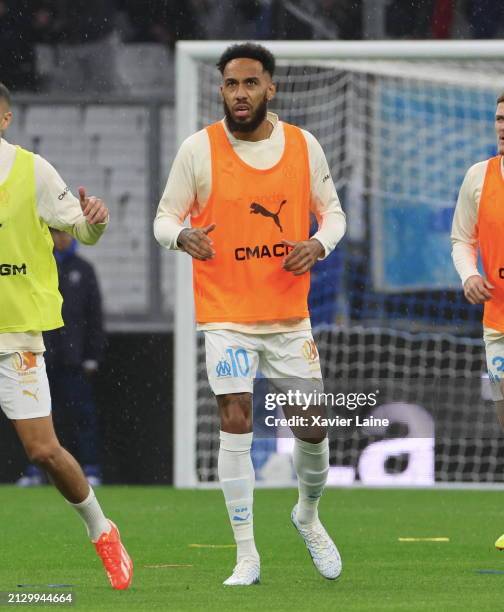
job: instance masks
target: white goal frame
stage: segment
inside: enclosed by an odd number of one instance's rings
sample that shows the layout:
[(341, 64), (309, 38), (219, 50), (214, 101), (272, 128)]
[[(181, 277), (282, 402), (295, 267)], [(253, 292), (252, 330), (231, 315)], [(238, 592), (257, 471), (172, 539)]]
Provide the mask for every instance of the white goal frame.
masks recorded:
[[(174, 485), (179, 488), (191, 488), (200, 486), (196, 472), (196, 414), (197, 386), (196, 373), (197, 361), (191, 262), (187, 255), (176, 254), (176, 266), (174, 332)], [(410, 60), (419, 59), (442, 60), (479, 60), (504, 58), (504, 41), (477, 41), (473, 40), (443, 41), (415, 41), (258, 41), (273, 53), (278, 60), (366, 60)], [(190, 135), (199, 129), (197, 120), (198, 100), (198, 81), (197, 62), (203, 60), (216, 62), (228, 45), (242, 41), (180, 41), (176, 47), (176, 130), (178, 146)]]

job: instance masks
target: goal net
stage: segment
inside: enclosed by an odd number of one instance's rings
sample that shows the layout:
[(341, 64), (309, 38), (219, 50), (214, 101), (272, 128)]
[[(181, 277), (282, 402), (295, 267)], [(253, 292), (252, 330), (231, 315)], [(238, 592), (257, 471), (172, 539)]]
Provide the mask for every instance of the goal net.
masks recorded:
[[(387, 416), (390, 426), (380, 428), (352, 427), (330, 436), (332, 484), (432, 484), (436, 482), (503, 482), (500, 457), (504, 451), (487, 386), (481, 331), (481, 310), (465, 302), (451, 261), (450, 228), (458, 190), (468, 167), (497, 153), (493, 125), (496, 98), (504, 89), (499, 56), (504, 50), (502, 43), (462, 43), (384, 43), (265, 43), (277, 56), (278, 68), (274, 78), (278, 92), (269, 110), (315, 135), (323, 147), (348, 221), (347, 235), (332, 255), (314, 267), (309, 302), (315, 340), (319, 349), (326, 387), (350, 392), (373, 388), (380, 391), (379, 404), (362, 416)], [(190, 259), (177, 253), (176, 337), (175, 481), (178, 486), (193, 486), (216, 481), (219, 423), (216, 405), (207, 381), (203, 341), (193, 329)], [(177, 59), (177, 124), (179, 140), (223, 117), (216, 61), (228, 42), (208, 43), (179, 43)], [(252, 453), (258, 480), (275, 485), (294, 482), (290, 454), (293, 442), (280, 431), (264, 437), (257, 430)], [(255, 410), (259, 418), (264, 407), (256, 397)]]

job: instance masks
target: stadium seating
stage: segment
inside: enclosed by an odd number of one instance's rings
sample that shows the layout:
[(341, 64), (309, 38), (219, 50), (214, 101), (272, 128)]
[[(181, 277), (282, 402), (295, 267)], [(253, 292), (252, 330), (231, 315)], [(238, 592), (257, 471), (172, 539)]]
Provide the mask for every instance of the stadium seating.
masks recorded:
[[(42, 155), (53, 164), (75, 194), (80, 185), (85, 186), (89, 194), (99, 195), (105, 199), (110, 209), (112, 220), (105, 239), (93, 248), (82, 247), (83, 255), (97, 265), (104, 296), (104, 304), (109, 324), (138, 316), (148, 318), (152, 305), (150, 301), (150, 285), (159, 283), (148, 274), (152, 267), (152, 223), (159, 198), (151, 201), (150, 191), (151, 171), (148, 158), (149, 109), (145, 104), (115, 105), (77, 105), (68, 103), (53, 105), (34, 99), (33, 104), (25, 100), (14, 108), (15, 120), (6, 137), (10, 142), (19, 144)], [(159, 175), (162, 189), (174, 152), (173, 108), (165, 107), (161, 113), (162, 128)], [(173, 289), (173, 261), (156, 248), (155, 252), (162, 258), (163, 279), (161, 290), (163, 294), (162, 305), (165, 310), (171, 310)]]

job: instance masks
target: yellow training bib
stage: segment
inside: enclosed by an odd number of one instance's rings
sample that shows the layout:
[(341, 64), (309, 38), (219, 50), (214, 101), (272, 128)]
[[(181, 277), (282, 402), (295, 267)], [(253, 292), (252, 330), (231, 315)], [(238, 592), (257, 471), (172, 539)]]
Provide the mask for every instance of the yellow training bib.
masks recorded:
[(64, 326), (61, 314), (62, 298), (58, 289), (58, 275), (53, 253), (53, 242), (47, 225), (39, 218), (37, 210), (34, 162), (34, 155), (18, 146), (14, 163), (10, 173), (5, 182), (0, 185), (0, 333), (50, 330)]

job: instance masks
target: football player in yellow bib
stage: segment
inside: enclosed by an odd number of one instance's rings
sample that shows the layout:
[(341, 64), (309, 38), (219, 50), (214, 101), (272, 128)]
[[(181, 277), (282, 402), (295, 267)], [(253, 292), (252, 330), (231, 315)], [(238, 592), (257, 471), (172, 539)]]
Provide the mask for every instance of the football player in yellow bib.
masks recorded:
[(62, 299), (58, 289), (58, 278), (49, 226), (67, 232), (85, 244), (95, 244), (105, 230), (108, 222), (108, 211), (102, 199), (86, 196), (85, 188), (79, 187), (79, 198), (74, 197), (53, 167), (43, 158), (7, 142), (2, 136), (12, 120), (9, 90), (0, 82), (0, 207), (0, 406), (13, 425), (31, 462), (43, 468), (59, 491), (84, 520), (90, 538), (103, 562), (111, 585), (118, 590), (128, 588), (132, 577), (132, 562), (122, 544), (116, 526), (106, 518), (79, 465), (71, 454), (61, 446), (55, 433), (51, 413), (51, 401), (43, 354), (44, 350), (42, 332), (64, 326), (61, 314)]

